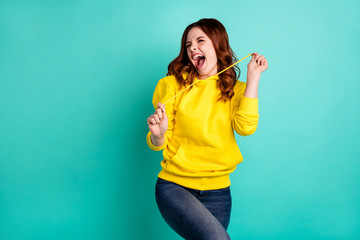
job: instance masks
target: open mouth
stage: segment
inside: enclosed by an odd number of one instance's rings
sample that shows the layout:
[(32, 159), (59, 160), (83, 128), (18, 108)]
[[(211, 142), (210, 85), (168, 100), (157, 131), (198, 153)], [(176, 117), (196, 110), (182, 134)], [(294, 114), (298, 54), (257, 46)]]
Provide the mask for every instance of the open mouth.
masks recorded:
[(201, 68), (203, 65), (205, 61), (205, 57), (204, 56), (199, 54), (200, 55), (197, 55), (193, 56), (194, 64), (196, 68)]

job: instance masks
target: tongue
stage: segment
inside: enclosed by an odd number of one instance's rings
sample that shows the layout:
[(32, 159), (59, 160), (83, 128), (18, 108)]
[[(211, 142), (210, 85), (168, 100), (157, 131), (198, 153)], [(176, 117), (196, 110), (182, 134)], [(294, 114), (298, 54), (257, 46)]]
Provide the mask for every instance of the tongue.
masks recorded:
[(198, 63), (197, 67), (200, 68), (203, 64), (205, 60), (206, 59), (201, 57), (198, 61)]

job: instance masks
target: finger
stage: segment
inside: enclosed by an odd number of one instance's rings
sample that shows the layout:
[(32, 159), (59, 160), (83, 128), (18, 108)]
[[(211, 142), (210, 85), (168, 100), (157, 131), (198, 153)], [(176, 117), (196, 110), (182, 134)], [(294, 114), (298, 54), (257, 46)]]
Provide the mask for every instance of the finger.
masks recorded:
[(252, 56), (251, 60), (255, 60), (256, 56), (257, 53), (253, 53)]
[(265, 57), (261, 55), (261, 56), (258, 57), (257, 62), (259, 64), (261, 64), (261, 62), (264, 58)]
[(267, 59), (265, 58), (263, 59), (262, 60), (262, 61), (264, 64), (265, 65), (269, 64), (268, 63)]
[(260, 64), (260, 66), (262, 66), (265, 71), (268, 67), (268, 65), (267, 61), (263, 60), (262, 60)]
[(153, 117), (149, 117), (148, 119), (148, 123), (150, 123), (152, 125), (156, 125), (156, 122), (154, 118)]
[(256, 62), (258, 63), (259, 62), (259, 58), (263, 56), (261, 55), (257, 55), (255, 59)]
[(161, 121), (168, 121), (168, 119), (166, 113), (164, 111), (163, 116), (163, 117)]
[(264, 57), (263, 56), (257, 60), (258, 62), (258, 64), (262, 63), (260, 62), (263, 61)]
[(165, 112), (165, 105), (159, 102), (157, 105), (158, 108), (162, 109), (163, 112)]
[(153, 125), (157, 125), (157, 123), (155, 119), (153, 118), (152, 117), (151, 121)]
[(260, 61), (265, 58), (263, 55), (260, 55), (257, 60)]
[(154, 118), (156, 122), (156, 123), (160, 123), (160, 120), (158, 115), (156, 114), (154, 114)]
[(259, 57), (262, 55), (256, 55), (255, 59), (254, 60), (257, 64), (261, 63), (259, 61)]
[(162, 117), (163, 119), (162, 109), (161, 108), (157, 108), (156, 111), (156, 113), (161, 121)]

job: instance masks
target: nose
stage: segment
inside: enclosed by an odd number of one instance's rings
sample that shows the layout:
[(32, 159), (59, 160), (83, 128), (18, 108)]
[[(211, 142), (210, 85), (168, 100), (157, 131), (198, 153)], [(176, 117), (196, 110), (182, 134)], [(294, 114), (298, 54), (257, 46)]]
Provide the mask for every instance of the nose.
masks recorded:
[(194, 51), (197, 49), (197, 46), (194, 44), (191, 45), (191, 50)]

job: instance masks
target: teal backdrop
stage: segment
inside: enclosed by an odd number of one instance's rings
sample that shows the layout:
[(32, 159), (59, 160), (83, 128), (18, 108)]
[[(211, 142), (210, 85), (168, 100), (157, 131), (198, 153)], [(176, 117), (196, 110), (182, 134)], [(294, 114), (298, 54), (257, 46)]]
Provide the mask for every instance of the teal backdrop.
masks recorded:
[[(232, 239), (282, 240), (287, 239), (360, 239), (360, 141), (359, 137), (360, 37), (360, 2), (356, 0), (334, 1), (263, 1), (94, 1), (90, 0), (60, 1), (22, 1), (0, 0), (0, 240), (38, 239), (152, 239), (157, 240), (180, 239), (161, 217), (155, 202), (154, 188), (157, 175), (161, 168), (162, 153), (149, 150), (145, 138), (148, 131), (146, 119), (154, 110), (151, 102), (154, 89), (158, 80), (166, 75), (168, 63), (179, 54), (181, 36), (186, 26), (204, 17), (216, 18), (224, 24), (230, 37), (230, 43), (239, 59), (252, 52), (258, 52), (269, 60), (269, 69), (261, 75), (259, 90), (259, 124), (256, 132), (249, 137), (236, 136), (244, 160), (231, 175), (233, 207), (229, 231)], [(242, 71), (240, 80), (246, 82), (247, 59), (238, 65)]]

